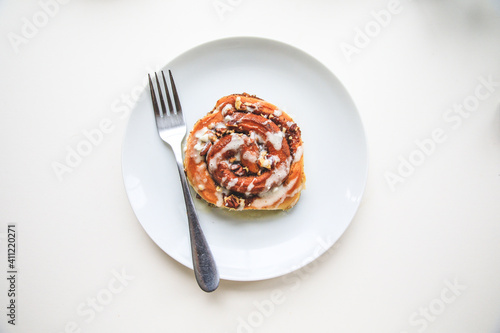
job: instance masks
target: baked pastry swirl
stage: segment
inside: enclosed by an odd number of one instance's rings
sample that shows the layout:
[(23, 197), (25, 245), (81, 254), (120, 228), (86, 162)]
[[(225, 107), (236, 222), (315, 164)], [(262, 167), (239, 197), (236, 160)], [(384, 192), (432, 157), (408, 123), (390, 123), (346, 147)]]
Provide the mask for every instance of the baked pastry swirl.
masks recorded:
[(188, 136), (184, 164), (188, 180), (201, 198), (218, 207), (240, 210), (248, 209), (271, 210), (284, 210), (293, 207), (298, 200), (305, 183), (303, 160), (303, 149), (300, 129), (290, 116), (275, 106), (259, 98), (244, 93), (229, 95), (218, 100), (213, 110), (197, 122)]

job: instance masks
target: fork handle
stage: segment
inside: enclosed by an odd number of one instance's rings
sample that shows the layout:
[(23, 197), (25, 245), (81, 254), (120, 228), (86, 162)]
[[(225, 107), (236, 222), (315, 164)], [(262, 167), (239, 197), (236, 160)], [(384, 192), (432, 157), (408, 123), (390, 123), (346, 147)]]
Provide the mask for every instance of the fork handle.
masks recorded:
[(197, 281), (201, 289), (207, 292), (211, 292), (217, 289), (219, 282), (219, 276), (215, 261), (206, 239), (199, 223), (199, 221), (184, 170), (180, 146), (179, 144), (177, 149), (173, 148), (178, 169), (183, 191), (188, 221), (194, 272)]

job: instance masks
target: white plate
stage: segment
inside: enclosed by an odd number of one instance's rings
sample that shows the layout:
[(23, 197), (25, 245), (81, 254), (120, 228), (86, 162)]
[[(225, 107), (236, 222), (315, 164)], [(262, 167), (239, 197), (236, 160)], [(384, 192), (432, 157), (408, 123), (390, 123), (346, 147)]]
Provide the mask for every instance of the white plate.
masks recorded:
[[(195, 122), (211, 110), (219, 98), (229, 94), (245, 92), (256, 95), (276, 105), (291, 115), (302, 130), (307, 183), (298, 204), (289, 212), (232, 212), (210, 207), (200, 200), (195, 200), (202, 226), (215, 258), (222, 279), (245, 281), (266, 279), (279, 276), (300, 268), (321, 255), (340, 237), (350, 223), (357, 209), (365, 186), (367, 171), (367, 156), (364, 132), (355, 105), (342, 85), (326, 67), (301, 50), (279, 42), (253, 37), (219, 39), (194, 48), (182, 54), (164, 67), (173, 71), (188, 127), (192, 128)], [(167, 145), (162, 142), (157, 133), (149, 93), (146, 89), (131, 115), (124, 140), (122, 166), (126, 190), (134, 212), (147, 233), (157, 245), (173, 258), (188, 267), (192, 266), (185, 209), (173, 154)]]

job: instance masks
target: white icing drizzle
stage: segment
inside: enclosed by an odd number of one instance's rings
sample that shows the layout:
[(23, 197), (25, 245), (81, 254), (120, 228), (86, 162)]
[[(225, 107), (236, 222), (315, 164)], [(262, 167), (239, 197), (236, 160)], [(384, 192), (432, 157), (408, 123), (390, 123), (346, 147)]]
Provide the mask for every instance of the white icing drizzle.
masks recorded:
[(287, 197), (290, 197), (295, 195), (297, 191), (295, 191), (291, 194), (287, 195), (288, 191), (296, 184), (297, 177), (289, 182), (286, 186), (284, 185), (277, 186), (273, 191), (270, 191), (260, 194), (259, 197), (255, 198), (252, 203), (252, 206), (257, 209), (267, 207), (276, 207), (282, 203)]
[(198, 141), (196, 145), (194, 147), (195, 150), (199, 151), (203, 150), (203, 149), (205, 145), (204, 143), (203, 145), (203, 142)]
[(191, 155), (191, 156), (196, 164), (201, 164), (199, 163), (203, 162), (203, 159), (199, 152), (196, 152)]
[(227, 190), (223, 188), (220, 188), (220, 190), (216, 191), (215, 194), (217, 198), (217, 201), (215, 205), (218, 207), (220, 207), (224, 206), (224, 196), (230, 195), (228, 194), (231, 193)]
[(303, 149), (302, 145), (301, 145), (297, 147), (293, 162), (294, 163), (295, 163), (299, 162), (303, 154)]
[(282, 183), (283, 181), (287, 176), (289, 172), (289, 163), (283, 163), (277, 168), (273, 169), (270, 176), (266, 181), (265, 186), (265, 190), (268, 191), (270, 190), (272, 186)]
[(240, 200), (239, 206), (238, 206), (237, 210), (243, 210), (245, 206), (245, 200)]
[(267, 141), (271, 143), (276, 150), (280, 150), (282, 146), (282, 143), (284, 135), (281, 131), (277, 132), (268, 132), (266, 133), (266, 137)]
[(249, 105), (247, 105), (247, 111), (250, 113), (252, 113), (256, 111), (260, 108), (261, 104), (262, 103), (257, 102), (256, 103)]
[(253, 189), (254, 185), (255, 179), (248, 185), (248, 188), (247, 186), (248, 191), (251, 191)]
[(209, 141), (209, 129), (206, 127), (204, 127), (195, 133), (195, 137), (198, 139), (197, 142), (197, 143), (194, 147), (195, 150), (200, 151), (205, 147), (205, 143)]
[(282, 115), (282, 110), (278, 109), (275, 109), (273, 113), (274, 116), (278, 117)]
[(272, 162), (270, 159), (262, 158), (260, 158), (259, 161), (259, 165), (264, 168), (269, 169), (271, 168)]
[(215, 192), (215, 194), (217, 198), (216, 206), (218, 207), (222, 207), (223, 205), (223, 196), (222, 192)]
[(203, 128), (197, 131), (194, 135), (197, 139), (197, 143), (193, 147), (195, 151), (191, 156), (194, 160), (195, 163), (198, 164), (202, 162), (203, 160), (202, 156), (200, 154), (201, 151), (205, 148), (206, 144), (209, 140), (209, 135), (211, 131), (206, 127), (203, 127)]
[(221, 112), (224, 117), (227, 113), (227, 112), (233, 109), (233, 106), (231, 104), (227, 103), (227, 105), (226, 103), (222, 109), (222, 112)]
[(231, 135), (231, 139), (228, 144), (211, 158), (209, 164), (209, 170), (212, 174), (217, 168), (217, 165), (222, 162), (221, 161), (222, 156), (225, 152), (233, 150), (235, 151), (239, 151), (240, 147), (244, 144), (244, 141), (241, 136), (233, 133)]
[(234, 187), (237, 183), (238, 182), (238, 178), (233, 178), (232, 180), (228, 182), (228, 183), (225, 187), (225, 188), (230, 189)]
[(238, 192), (240, 192), (242, 187), (244, 184), (243, 182), (238, 186), (237, 191)]
[(245, 192), (245, 194), (247, 197), (251, 195), (251, 191), (254, 187), (255, 177), (250, 184), (249, 184), (247, 188), (247, 192)]
[(206, 171), (206, 167), (204, 163), (201, 163), (196, 166), (196, 172), (194, 177), (195, 179), (194, 183), (206, 183), (207, 181), (208, 180), (204, 177), (202, 176), (204, 175)]
[(199, 130), (195, 133), (195, 137), (199, 139), (200, 138), (210, 130), (206, 127), (203, 127), (203, 128)]
[(251, 163), (256, 163), (258, 159), (258, 156), (254, 154), (253, 155), (250, 151), (246, 151), (243, 155), (243, 159), (249, 161)]
[(215, 129), (219, 129), (226, 128), (226, 125), (223, 123), (218, 123), (215, 125)]

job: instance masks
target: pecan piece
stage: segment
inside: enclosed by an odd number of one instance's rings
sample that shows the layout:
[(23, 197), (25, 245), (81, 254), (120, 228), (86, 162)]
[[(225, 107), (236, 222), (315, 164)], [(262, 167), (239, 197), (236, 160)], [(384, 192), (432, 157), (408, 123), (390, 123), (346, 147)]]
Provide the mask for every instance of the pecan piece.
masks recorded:
[(240, 165), (238, 164), (233, 164), (230, 166), (230, 170), (234, 172), (235, 175), (240, 177), (245, 175), (246, 173), (245, 169)]
[(217, 127), (219, 128), (215, 128), (215, 134), (219, 137), (223, 136), (226, 133), (227, 129), (228, 128), (222, 127)]
[(236, 209), (239, 208), (241, 201), (241, 199), (236, 196), (232, 194), (228, 196), (225, 196), (224, 199), (224, 205), (228, 208)]
[(259, 166), (262, 168), (271, 169), (274, 164), (274, 159), (270, 156), (268, 155), (266, 151), (262, 150), (264, 151), (261, 151), (258, 161), (257, 161)]
[(241, 104), (242, 106), (241, 97), (239, 96), (237, 96), (235, 102), (235, 109), (237, 110), (241, 110)]
[(233, 121), (230, 121), (225, 124), (227, 128), (232, 129), (240, 128), (239, 127), (238, 121), (231, 120)]
[(296, 132), (298, 127), (296, 123), (294, 123), (290, 126), (289, 131), (292, 132)]

